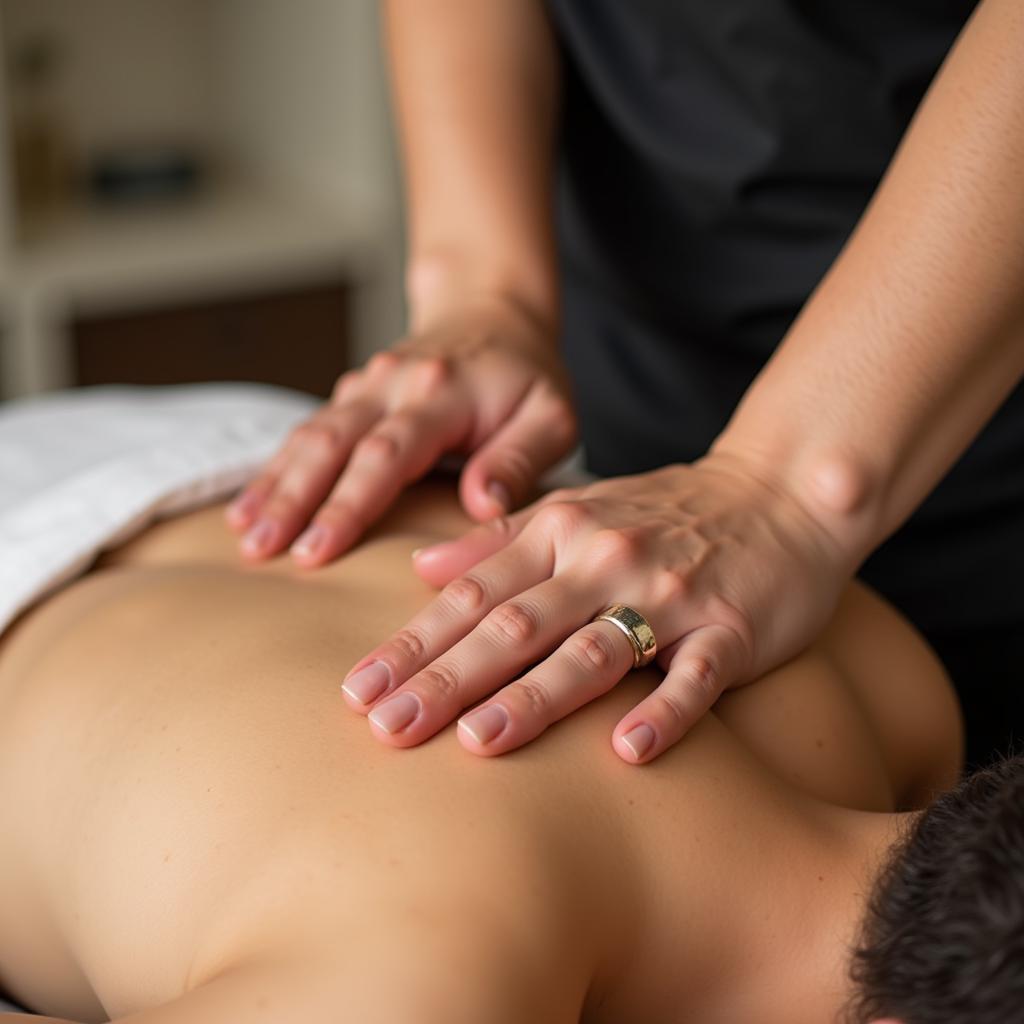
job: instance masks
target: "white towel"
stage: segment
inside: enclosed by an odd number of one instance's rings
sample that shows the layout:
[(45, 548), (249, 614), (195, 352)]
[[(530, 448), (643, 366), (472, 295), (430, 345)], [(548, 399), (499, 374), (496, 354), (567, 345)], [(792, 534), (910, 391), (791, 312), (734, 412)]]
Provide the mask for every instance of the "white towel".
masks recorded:
[(318, 402), (300, 393), (255, 385), (215, 384), (168, 388), (103, 387), (58, 393), (0, 405), (0, 634), (25, 607), (89, 567), (99, 552), (128, 538), (154, 520), (222, 498), (241, 486), (276, 450), (289, 429), (306, 417)]

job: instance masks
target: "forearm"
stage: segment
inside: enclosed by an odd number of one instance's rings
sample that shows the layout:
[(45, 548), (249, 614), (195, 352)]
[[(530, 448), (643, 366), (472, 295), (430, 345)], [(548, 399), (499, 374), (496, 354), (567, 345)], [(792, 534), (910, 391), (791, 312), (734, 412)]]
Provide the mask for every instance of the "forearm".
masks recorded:
[(495, 297), (552, 326), (557, 318), (557, 281), (552, 216), (552, 153), (557, 90), (557, 63), (553, 38), (541, 0), (386, 0), (386, 14), (393, 92), (403, 150), (409, 217), (408, 295), (413, 327), (422, 326), (456, 302)]
[(1024, 193), (1020, 179), (1024, 156), (1024, 10), (1015, 0), (984, 0), (966, 28), (928, 94), (860, 225), (711, 450), (720, 454), (751, 453), (811, 505), (856, 564), (913, 512), (1002, 402), (1024, 371)]

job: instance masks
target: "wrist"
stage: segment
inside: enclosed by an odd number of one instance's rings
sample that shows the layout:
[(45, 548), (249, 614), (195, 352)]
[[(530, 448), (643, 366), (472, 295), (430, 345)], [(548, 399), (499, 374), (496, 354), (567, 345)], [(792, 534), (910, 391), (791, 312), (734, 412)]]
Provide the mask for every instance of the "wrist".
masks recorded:
[(411, 259), (406, 270), (406, 293), (409, 310), (410, 328), (413, 332), (429, 330), (432, 325), (468, 308), (481, 308), (512, 317), (527, 324), (539, 333), (548, 336), (554, 346), (559, 327), (558, 286), (554, 274), (538, 274), (534, 279), (522, 273), (504, 272), (498, 267), (465, 256), (432, 254)]
[(833, 548), (838, 561), (851, 575), (882, 540), (883, 479), (877, 469), (855, 455), (841, 449), (814, 444), (786, 447), (747, 442), (725, 432), (713, 443), (705, 459), (757, 477), (774, 492), (783, 495), (797, 506), (821, 529)]

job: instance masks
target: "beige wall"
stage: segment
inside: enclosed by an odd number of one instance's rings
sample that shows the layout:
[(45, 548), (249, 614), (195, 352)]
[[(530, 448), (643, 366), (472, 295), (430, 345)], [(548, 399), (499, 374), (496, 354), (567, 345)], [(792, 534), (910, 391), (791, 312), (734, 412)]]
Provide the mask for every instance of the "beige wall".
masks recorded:
[[(396, 165), (378, 36), (376, 0), (0, 0), (0, 35), (5, 53), (19, 39), (45, 26), (68, 41), (60, 95), (71, 144), (81, 156), (120, 142), (181, 142), (199, 147), (222, 179), (268, 184), (283, 198), (321, 209), (326, 223), (336, 215), (340, 235), (355, 211), (359, 223), (379, 225), (375, 258), (356, 295), (355, 351), (358, 358), (393, 340), (401, 332), (401, 222)], [(17, 273), (7, 274), (5, 267), (17, 267), (16, 253), (0, 238), (0, 297), (9, 311), (19, 304)], [(6, 163), (0, 158), (0, 223), (10, 190), (5, 183)], [(0, 80), (0, 111), (8, 112)]]
[(211, 109), (215, 71), (213, 17), (217, 4), (208, 0), (3, 0), (0, 10), (6, 52), (26, 35), (45, 30), (68, 42), (62, 74), (61, 104), (65, 108), (68, 134), (77, 149), (86, 152), (149, 134), (152, 139), (204, 143), (212, 139), (215, 125)]
[(222, 0), (217, 4), (222, 55), (217, 90), (227, 150), (234, 158), (280, 182), (301, 182), (308, 195), (343, 209), (356, 205), (380, 212), (383, 260), (381, 275), (364, 288), (356, 310), (355, 347), (361, 359), (395, 339), (402, 330), (401, 269), (402, 248), (399, 186), (386, 83), (379, 38), (376, 0)]
[(394, 200), (394, 176), (386, 95), (377, 38), (376, 3), (370, 0), (223, 0), (217, 5), (225, 59), (220, 63), (218, 87), (230, 148), (255, 166), (263, 167), (283, 180), (302, 180), (324, 198), (378, 202)]

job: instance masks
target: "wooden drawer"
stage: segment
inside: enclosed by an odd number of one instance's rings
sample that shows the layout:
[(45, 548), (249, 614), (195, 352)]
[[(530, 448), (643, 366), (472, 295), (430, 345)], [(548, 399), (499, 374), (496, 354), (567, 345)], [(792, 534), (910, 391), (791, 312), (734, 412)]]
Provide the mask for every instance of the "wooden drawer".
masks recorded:
[(231, 380), (272, 383), (327, 397), (335, 381), (348, 365), (350, 292), (347, 284), (340, 283), (191, 305), (93, 317), (77, 317), (72, 321), (71, 334), (74, 381), (79, 385), (122, 383), (153, 385)]

